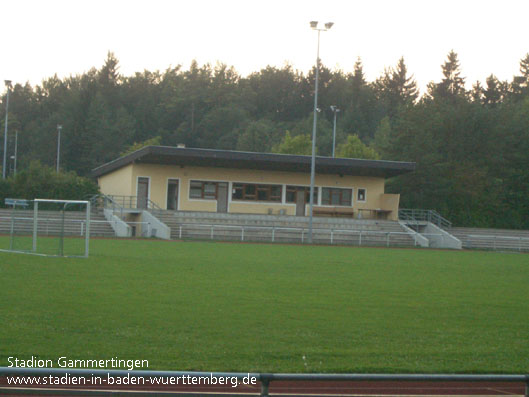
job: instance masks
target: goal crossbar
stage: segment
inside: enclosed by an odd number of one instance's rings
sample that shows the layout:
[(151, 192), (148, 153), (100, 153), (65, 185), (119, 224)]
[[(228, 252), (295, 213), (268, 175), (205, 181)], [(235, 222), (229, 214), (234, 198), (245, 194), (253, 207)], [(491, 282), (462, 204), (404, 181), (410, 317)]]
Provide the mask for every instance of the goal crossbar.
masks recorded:
[(62, 200), (44, 199), (35, 199), (34, 202), (39, 202), (58, 203), (62, 203), (81, 204), (85, 204), (89, 205), (90, 203), (89, 201), (79, 200)]

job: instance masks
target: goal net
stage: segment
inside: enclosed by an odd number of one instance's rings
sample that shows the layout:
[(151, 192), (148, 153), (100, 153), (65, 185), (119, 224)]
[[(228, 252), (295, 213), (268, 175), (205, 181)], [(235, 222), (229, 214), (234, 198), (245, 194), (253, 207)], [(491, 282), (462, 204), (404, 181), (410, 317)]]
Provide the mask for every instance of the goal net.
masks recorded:
[(5, 205), (9, 208), (0, 210), (0, 239), (0, 249), (6, 251), (28, 253), (50, 256), (89, 257), (90, 226), (90, 205), (89, 201), (39, 199), (29, 200), (6, 199)]

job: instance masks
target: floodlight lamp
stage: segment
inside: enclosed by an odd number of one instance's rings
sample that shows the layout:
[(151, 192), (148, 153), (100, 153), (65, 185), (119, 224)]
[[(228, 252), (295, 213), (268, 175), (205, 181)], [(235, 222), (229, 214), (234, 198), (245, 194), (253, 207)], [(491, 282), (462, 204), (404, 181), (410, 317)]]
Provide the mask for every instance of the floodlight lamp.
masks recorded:
[(318, 21), (310, 21), (310, 26), (312, 29), (316, 29), (318, 25)]
[(10, 80), (4, 80), (5, 85), (9, 87), (10, 86), (11, 86), (12, 81)]
[(57, 129), (60, 130), (62, 129), (62, 125), (57, 125)]
[(328, 29), (326, 30), (331, 29), (331, 27), (335, 24), (332, 22), (328, 22), (325, 24), (325, 28)]

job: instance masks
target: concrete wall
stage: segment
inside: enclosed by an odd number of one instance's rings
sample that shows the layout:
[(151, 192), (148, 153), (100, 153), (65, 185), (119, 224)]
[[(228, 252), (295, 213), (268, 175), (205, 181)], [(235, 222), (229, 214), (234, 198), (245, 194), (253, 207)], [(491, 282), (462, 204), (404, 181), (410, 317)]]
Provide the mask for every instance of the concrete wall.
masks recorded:
[(107, 220), (110, 224), (114, 231), (117, 237), (131, 237), (132, 234), (130, 226), (115, 215), (111, 209), (104, 209), (104, 215)]
[(458, 249), (462, 249), (462, 243), (459, 239), (442, 229), (432, 223), (428, 222), (427, 224), (421, 232), (428, 238), (429, 242), (429, 246), (432, 248), (441, 248)]
[(170, 240), (171, 233), (171, 229), (157, 218), (153, 216), (150, 212), (144, 210), (142, 213), (142, 218), (143, 222), (148, 222), (150, 225), (150, 234), (146, 237), (155, 237), (163, 239)]
[[(217, 208), (216, 200), (189, 199), (190, 180), (195, 180), (219, 182), (229, 182), (228, 211), (232, 213), (278, 214), (282, 212), (288, 215), (295, 215), (296, 207), (295, 203), (286, 203), (284, 187), (282, 202), (253, 202), (232, 200), (232, 182), (290, 185), (305, 186), (310, 186), (310, 174), (306, 173), (201, 167), (148, 164), (132, 164), (121, 169), (100, 177), (99, 184), (104, 194), (123, 195), (137, 195), (137, 182), (139, 177), (146, 177), (150, 179), (149, 198), (162, 208), (166, 208), (168, 179), (179, 179), (178, 209), (189, 211), (204, 211), (215, 212)], [(327, 175), (316, 175), (315, 183), (317, 187), (326, 187), (353, 188), (353, 209), (384, 209), (392, 211), (388, 219), (397, 220), (399, 195), (384, 194), (384, 178), (374, 177)], [(362, 202), (357, 201), (357, 190), (360, 188), (366, 189), (366, 200)], [(319, 194), (318, 203), (321, 203), (321, 188)]]

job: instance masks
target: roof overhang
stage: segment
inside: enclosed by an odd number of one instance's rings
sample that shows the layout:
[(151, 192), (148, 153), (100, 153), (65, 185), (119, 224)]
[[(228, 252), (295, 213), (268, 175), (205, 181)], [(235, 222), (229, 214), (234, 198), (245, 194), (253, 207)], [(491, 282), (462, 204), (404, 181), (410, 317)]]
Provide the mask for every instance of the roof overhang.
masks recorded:
[[(132, 163), (145, 164), (157, 164), (183, 166), (216, 167), (240, 169), (248, 169), (291, 172), (310, 173), (311, 165), (311, 156), (300, 155), (280, 154), (203, 149), (157, 146), (147, 146), (127, 155), (95, 168), (92, 172), (93, 177), (100, 177)], [(325, 174), (383, 177), (388, 178), (414, 171), (415, 163), (407, 162), (324, 157), (316, 156), (316, 173)]]

